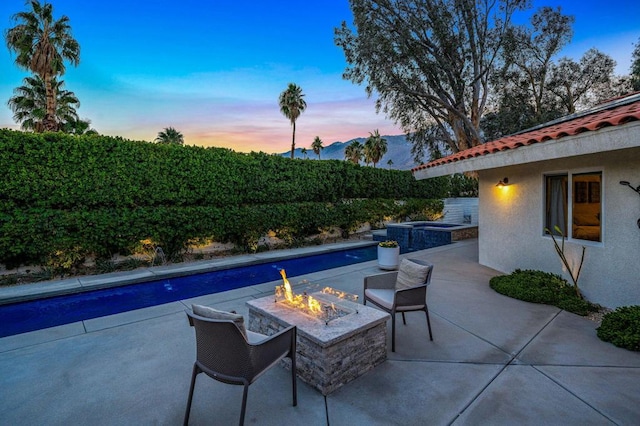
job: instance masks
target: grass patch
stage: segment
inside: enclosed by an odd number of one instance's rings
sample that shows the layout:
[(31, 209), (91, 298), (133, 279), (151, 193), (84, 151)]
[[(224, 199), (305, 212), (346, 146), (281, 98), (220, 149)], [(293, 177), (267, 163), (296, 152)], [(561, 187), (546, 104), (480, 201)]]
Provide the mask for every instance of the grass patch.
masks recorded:
[(597, 334), (600, 339), (626, 349), (634, 351), (640, 351), (640, 305), (620, 307), (604, 316), (601, 325), (597, 330)]
[(490, 287), (500, 294), (528, 302), (552, 305), (572, 313), (585, 316), (592, 312), (597, 312), (600, 307), (576, 296), (575, 288), (559, 275), (533, 270), (521, 270), (517, 269), (512, 274), (494, 277), (490, 281)]

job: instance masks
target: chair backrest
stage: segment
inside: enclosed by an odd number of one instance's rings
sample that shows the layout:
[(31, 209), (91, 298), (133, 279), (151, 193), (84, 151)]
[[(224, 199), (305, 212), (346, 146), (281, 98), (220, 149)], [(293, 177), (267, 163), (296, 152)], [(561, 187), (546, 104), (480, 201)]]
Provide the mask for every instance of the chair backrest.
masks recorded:
[(412, 258), (408, 259), (409, 260), (420, 265), (426, 266), (430, 266), (426, 277), (424, 282), (427, 286), (430, 284), (434, 265), (424, 260)]
[(202, 317), (187, 311), (190, 322), (195, 327), (196, 341), (197, 361), (207, 374), (218, 374), (234, 378), (252, 378), (255, 370), (253, 366), (248, 343), (234, 322), (230, 320), (218, 320)]
[(405, 286), (404, 288), (400, 288), (395, 294), (395, 307), (412, 306), (422, 306), (426, 305), (427, 295), (427, 287), (429, 286), (433, 269), (433, 265), (425, 261), (418, 259), (406, 259), (409, 261), (429, 268), (426, 275), (421, 283), (414, 283), (413, 286)]
[(429, 285), (433, 268), (433, 265), (425, 261), (418, 259), (403, 259), (400, 264), (396, 279), (396, 284), (395, 286), (397, 290), (401, 290), (425, 285)]

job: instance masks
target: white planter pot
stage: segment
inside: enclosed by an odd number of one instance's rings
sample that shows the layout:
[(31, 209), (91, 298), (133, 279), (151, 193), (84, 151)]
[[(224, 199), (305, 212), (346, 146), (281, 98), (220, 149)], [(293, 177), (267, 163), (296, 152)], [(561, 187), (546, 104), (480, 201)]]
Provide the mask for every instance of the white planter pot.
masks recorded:
[(378, 264), (379, 268), (386, 270), (394, 270), (398, 268), (399, 264), (400, 247), (394, 247), (390, 248), (378, 246), (377, 250), (378, 258)]

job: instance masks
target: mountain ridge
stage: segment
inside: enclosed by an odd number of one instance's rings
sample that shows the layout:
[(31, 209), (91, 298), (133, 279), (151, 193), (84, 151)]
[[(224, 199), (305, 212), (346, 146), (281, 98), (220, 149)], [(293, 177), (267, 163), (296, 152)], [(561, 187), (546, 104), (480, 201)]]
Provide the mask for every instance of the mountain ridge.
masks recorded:
[[(387, 152), (375, 166), (381, 168), (399, 170), (409, 170), (421, 164), (415, 162), (411, 153), (411, 145), (407, 140), (405, 135), (384, 135), (381, 137), (387, 141)], [(336, 141), (324, 147), (320, 153), (320, 160), (340, 160), (345, 161), (345, 150), (352, 142), (357, 141), (363, 145), (366, 141), (367, 137), (358, 137), (344, 142), (340, 141)], [(294, 158), (301, 159), (318, 160), (318, 156), (314, 153), (312, 149), (306, 147), (299, 147), (294, 150)], [(291, 150), (278, 155), (289, 158), (291, 154)], [(307, 149), (306, 156), (302, 152), (303, 148)], [(366, 165), (361, 160), (360, 165)]]

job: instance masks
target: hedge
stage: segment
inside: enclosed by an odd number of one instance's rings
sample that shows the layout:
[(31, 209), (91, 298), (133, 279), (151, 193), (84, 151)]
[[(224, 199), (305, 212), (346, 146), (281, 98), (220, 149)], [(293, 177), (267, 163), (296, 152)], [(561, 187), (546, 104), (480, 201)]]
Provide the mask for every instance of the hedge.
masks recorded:
[(178, 253), (195, 239), (207, 238), (247, 245), (269, 231), (298, 237), (316, 234), (320, 229), (337, 226), (349, 232), (363, 223), (425, 211), (442, 211), (442, 205), (430, 200), (443, 198), (470, 183), (441, 178), (417, 182), (409, 171), (376, 169), (336, 160), (322, 161), (294, 160), (262, 153), (240, 154), (227, 149), (172, 145), (161, 145), (106, 136), (76, 136), (59, 133), (34, 134), (1, 129), (0, 134), (0, 166), (4, 172), (0, 177), (0, 263), (11, 265), (32, 262), (51, 262), (53, 258), (66, 256), (65, 264), (90, 254), (104, 257), (133, 250), (141, 239), (151, 238), (171, 254)]

